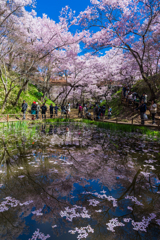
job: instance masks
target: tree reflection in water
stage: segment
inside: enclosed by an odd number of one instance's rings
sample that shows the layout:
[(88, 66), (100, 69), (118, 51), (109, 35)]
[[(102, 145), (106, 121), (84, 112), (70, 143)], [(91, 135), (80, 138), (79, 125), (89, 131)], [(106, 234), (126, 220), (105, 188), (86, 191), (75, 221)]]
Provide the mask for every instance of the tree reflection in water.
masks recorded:
[[(112, 132), (92, 126), (69, 124), (71, 125), (45, 125), (36, 128), (39, 129), (31, 139), (24, 133), (14, 134), (10, 135), (7, 141), (3, 135), (0, 139), (0, 158), (1, 162), (0, 177), (0, 239), (30, 239), (38, 227), (45, 235), (49, 234), (51, 239), (80, 239), (84, 237), (91, 239), (158, 239), (160, 232), (160, 198), (160, 167), (159, 163), (160, 157), (159, 152), (160, 144), (152, 141), (148, 142), (143, 140), (140, 134), (132, 133)], [(12, 197), (7, 202), (6, 197)]]

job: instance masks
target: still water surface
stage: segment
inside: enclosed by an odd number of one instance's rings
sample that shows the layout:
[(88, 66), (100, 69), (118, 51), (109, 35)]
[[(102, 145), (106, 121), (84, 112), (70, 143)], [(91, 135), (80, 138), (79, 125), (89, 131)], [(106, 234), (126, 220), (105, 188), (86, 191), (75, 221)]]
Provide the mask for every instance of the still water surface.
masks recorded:
[(49, 239), (58, 240), (74, 240), (78, 239), (103, 240), (122, 239), (133, 240), (137, 239), (146, 240), (160, 239), (160, 143), (152, 140), (146, 141), (141, 134), (137, 133), (112, 132), (108, 130), (98, 129), (93, 126), (72, 124), (67, 125), (65, 124), (37, 126), (35, 132), (22, 130), (8, 131), (7, 136), (2, 130), (0, 134), (0, 159), (1, 163), (0, 170), (0, 240), (7, 240)]

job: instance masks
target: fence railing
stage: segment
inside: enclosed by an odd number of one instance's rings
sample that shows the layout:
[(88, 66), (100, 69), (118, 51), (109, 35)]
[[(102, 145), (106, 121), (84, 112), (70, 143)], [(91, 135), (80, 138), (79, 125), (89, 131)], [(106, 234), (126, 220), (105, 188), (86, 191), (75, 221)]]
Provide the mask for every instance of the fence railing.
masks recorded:
[(25, 114), (21, 113), (23, 114), (18, 113), (20, 114), (4, 114), (0, 115), (0, 118), (1, 116), (4, 120), (5, 121), (7, 122), (12, 121), (15, 119), (13, 118), (20, 120), (34, 120), (32, 119), (36, 120), (34, 119), (38, 120), (38, 119), (40, 120), (45, 119), (58, 118), (63, 117), (68, 118), (70, 117), (69, 114), (61, 115), (61, 113), (60, 113), (56, 115), (55, 113), (52, 114), (52, 118), (50, 113), (43, 114), (39, 113), (38, 116), (38, 118), (35, 117), (38, 115), (34, 114), (26, 113), (25, 115), (25, 119), (23, 119), (23, 115)]

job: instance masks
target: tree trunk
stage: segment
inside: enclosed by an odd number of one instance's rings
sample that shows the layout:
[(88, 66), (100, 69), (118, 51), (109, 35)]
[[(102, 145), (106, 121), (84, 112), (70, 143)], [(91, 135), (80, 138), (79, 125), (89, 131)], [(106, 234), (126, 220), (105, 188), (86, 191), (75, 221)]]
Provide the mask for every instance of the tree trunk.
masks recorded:
[[(26, 80), (28, 81), (23, 84), (24, 88), (24, 90), (27, 94), (28, 92), (28, 84), (29, 80)], [(24, 87), (24, 85), (25, 85), (25, 86)]]
[(5, 96), (2, 106), (2, 113), (5, 109), (5, 108), (9, 95), (11, 91), (8, 91), (5, 95)]
[(146, 77), (142, 74), (144, 80), (148, 86), (151, 94), (150, 100), (155, 100), (156, 96), (154, 91), (151, 85), (151, 84)]
[(64, 103), (70, 93), (73, 88), (72, 86), (70, 89), (63, 100), (62, 103), (64, 106)]
[(26, 80), (23, 84), (18, 93), (15, 101), (13, 104), (13, 106), (16, 106), (20, 97), (21, 94), (25, 88), (28, 84), (29, 80)]

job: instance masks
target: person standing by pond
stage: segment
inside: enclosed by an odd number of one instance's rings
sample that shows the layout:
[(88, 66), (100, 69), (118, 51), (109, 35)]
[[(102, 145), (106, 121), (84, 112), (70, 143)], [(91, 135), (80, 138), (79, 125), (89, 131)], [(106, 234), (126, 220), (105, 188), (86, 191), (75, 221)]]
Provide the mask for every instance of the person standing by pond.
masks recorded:
[(36, 102), (33, 102), (31, 108), (32, 120), (35, 120), (34, 116), (36, 115), (37, 105), (36, 107)]
[(42, 110), (42, 119), (44, 117), (46, 120), (46, 116), (47, 106), (46, 108), (45, 104), (44, 102), (41, 108)]
[(141, 123), (143, 126), (144, 124), (144, 115), (147, 109), (145, 102), (144, 104), (144, 99), (143, 101), (142, 99), (141, 104), (137, 109), (136, 107), (136, 110), (140, 109)]
[(23, 116), (23, 120), (25, 120), (25, 116), (28, 106), (26, 102), (25, 103), (25, 99), (22, 104), (22, 108)]
[(96, 103), (93, 107), (93, 119), (96, 120)]
[(39, 119), (39, 115), (40, 107), (37, 101), (36, 104), (36, 119)]
[(100, 110), (98, 105), (97, 104), (95, 111), (96, 116), (96, 120), (99, 120), (100, 118)]
[(62, 104), (61, 107), (61, 117), (64, 118), (64, 114), (65, 110), (64, 104)]
[(69, 101), (68, 104), (68, 113), (70, 113), (71, 109)]
[(66, 118), (69, 118), (70, 108), (69, 102), (66, 107)]
[(83, 114), (83, 109), (80, 103), (79, 106), (78, 113), (78, 117), (79, 117), (79, 113), (81, 118)]
[(54, 117), (53, 116), (53, 110), (54, 108), (52, 103), (50, 106), (50, 118)]
[(153, 99), (150, 109), (150, 111), (152, 115), (152, 124), (155, 124), (155, 116), (157, 112), (157, 105)]
[(54, 106), (55, 110), (55, 114), (58, 118), (58, 109), (59, 109), (57, 105), (57, 103), (55, 107)]
[(104, 122), (105, 116), (106, 106), (104, 105), (103, 104), (102, 111), (102, 119)]
[(110, 119), (112, 114), (112, 109), (109, 105), (108, 112), (108, 119)]
[(127, 88), (126, 90), (126, 86), (124, 86), (123, 89), (123, 95), (125, 99), (125, 97)]

